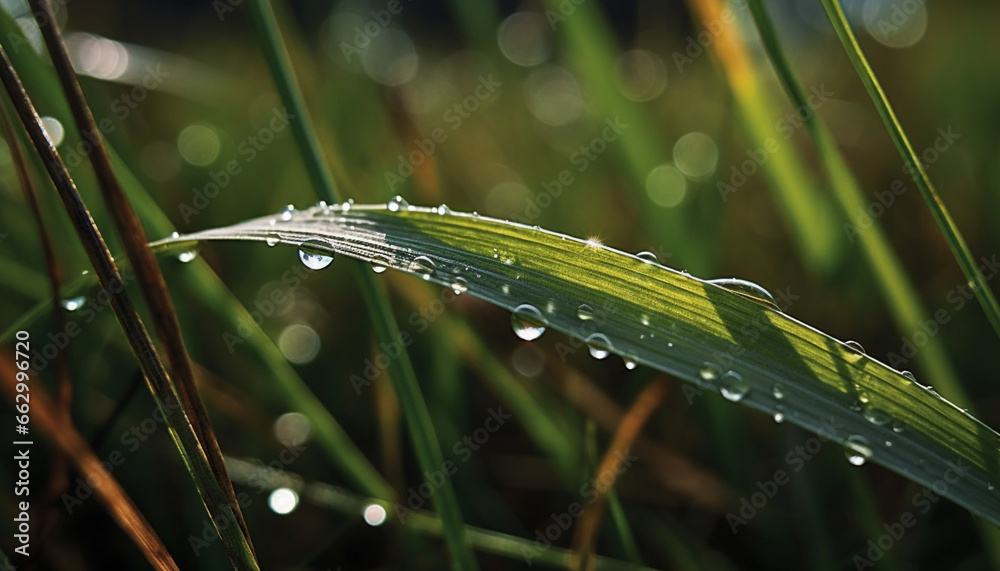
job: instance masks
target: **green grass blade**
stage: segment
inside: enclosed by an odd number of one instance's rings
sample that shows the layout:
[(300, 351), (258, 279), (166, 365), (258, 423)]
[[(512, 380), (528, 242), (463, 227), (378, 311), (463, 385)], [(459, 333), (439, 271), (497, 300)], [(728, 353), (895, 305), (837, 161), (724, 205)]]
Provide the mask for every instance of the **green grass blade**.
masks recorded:
[[(251, 0), (248, 5), (257, 35), (282, 99), (296, 118), (290, 124), (315, 190), (326, 201), (339, 202), (338, 192), (325, 162), (287, 52), (284, 46), (275, 16), (269, 0)], [(390, 378), (400, 404), (422, 471), (431, 472), (444, 464), (444, 458), (431, 419), (430, 413), (422, 395), (406, 347), (400, 347), (400, 355), (390, 362)], [(452, 561), (457, 569), (472, 570), (477, 569), (475, 557), (468, 544), (461, 512), (452, 482), (447, 478), (433, 500), (443, 525), (445, 538)], [(382, 287), (371, 274), (358, 268), (354, 274), (362, 293), (376, 334), (383, 343), (393, 343), (400, 338), (400, 332)]]
[(916, 174), (913, 178), (938, 226), (941, 230), (977, 299), (998, 336), (1000, 336), (1000, 306), (989, 287), (962, 235), (932, 183), (921, 161), (905, 133), (893, 109), (872, 68), (862, 50), (838, 1), (834, 0), (822, 0), (828, 16), (837, 34), (900, 154), (910, 172)]
[[(741, 45), (741, 33), (735, 22), (728, 23), (722, 3), (718, 0), (687, 0), (692, 12), (702, 23), (712, 22), (723, 27), (711, 47), (730, 87), (750, 144), (759, 152), (764, 152), (767, 158), (760, 168), (768, 181), (801, 254), (802, 259), (816, 271), (825, 275), (831, 273), (841, 259), (843, 254), (832, 210), (826, 207), (827, 200), (805, 166), (806, 162), (792, 144), (777, 136), (781, 130), (777, 126), (783, 124), (782, 114), (772, 102), (773, 98), (753, 69), (748, 57)], [(716, 184), (724, 201), (737, 188), (721, 180)], [(739, 155), (740, 161), (746, 158), (746, 153)], [(777, 149), (769, 154), (766, 149)]]
[[(994, 524), (1000, 523), (1000, 496), (993, 487), (1000, 479), (1000, 435), (936, 393), (852, 347), (794, 319), (759, 300), (596, 243), (496, 219), (411, 206), (394, 212), (381, 205), (355, 206), (348, 212), (315, 208), (296, 212), (286, 222), (267, 216), (227, 227), (159, 241), (156, 248), (185, 247), (199, 240), (277, 241), (323, 252), (379, 263), (447, 286), (462, 276), (470, 294), (511, 311), (522, 304), (544, 309), (532, 318), (570, 336), (573, 346), (596, 353), (610, 351), (678, 377), (716, 389), (729, 398), (771, 415), (781, 409), (788, 421), (845, 445), (855, 461), (872, 460), (928, 487), (949, 479), (944, 495)], [(581, 303), (600, 309), (601, 320), (580, 320), (576, 314)], [(774, 385), (781, 385), (781, 398), (775, 397)]]
[[(371, 504), (381, 504), (390, 515), (387, 523), (397, 522), (398, 518), (392, 516), (394, 506), (379, 500), (362, 497), (341, 488), (318, 482), (303, 483), (301, 476), (286, 472), (276, 475), (264, 473), (261, 468), (253, 463), (238, 458), (228, 458), (227, 462), (233, 472), (235, 481), (241, 481), (247, 484), (264, 482), (271, 489), (283, 486), (296, 490), (305, 502), (356, 518)], [(535, 546), (535, 540), (516, 536), (468, 525), (468, 532), (472, 546), (479, 551), (505, 557), (519, 562), (524, 561), (550, 568), (567, 569), (575, 556), (571, 550), (555, 546), (542, 550)], [(406, 529), (438, 538), (442, 535), (442, 522), (435, 514), (420, 510), (415, 510), (405, 516), (403, 523)], [(595, 560), (594, 571), (644, 571), (650, 569), (599, 555)]]
[[(930, 318), (880, 226), (875, 224), (856, 236), (875, 277), (883, 298), (888, 306), (899, 330), (903, 333), (920, 330), (920, 325)], [(818, 151), (822, 166), (843, 212), (848, 217), (867, 206), (863, 192), (852, 174), (831, 133), (819, 116), (814, 113), (808, 115), (803, 122)], [(809, 106), (807, 94), (798, 81), (780, 44), (768, 14), (761, 0), (754, 0), (748, 4), (765, 49), (784, 88), (795, 107)], [(968, 407), (971, 402), (957, 378), (940, 337), (932, 337), (916, 356), (917, 361), (933, 380), (933, 385), (947, 398), (959, 406)]]

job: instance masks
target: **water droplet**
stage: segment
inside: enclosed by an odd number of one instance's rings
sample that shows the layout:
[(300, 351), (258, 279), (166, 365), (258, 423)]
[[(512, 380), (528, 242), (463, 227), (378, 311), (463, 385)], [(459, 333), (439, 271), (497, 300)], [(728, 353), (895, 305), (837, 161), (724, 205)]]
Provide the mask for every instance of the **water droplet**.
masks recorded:
[(886, 447), (891, 447), (893, 446), (893, 442), (890, 440), (885, 440), (885, 443), (884, 443)]
[(649, 317), (646, 315), (642, 315), (640, 320), (643, 326), (649, 326), (650, 322)]
[(85, 305), (87, 300), (85, 296), (76, 297), (67, 299), (61, 301), (61, 305), (65, 310), (70, 311), (75, 311), (79, 309)]
[(506, 295), (510, 293), (510, 288), (508, 284), (502, 284), (501, 289), (502, 293)]
[(883, 410), (873, 406), (865, 406), (863, 412), (864, 419), (877, 426), (882, 426), (889, 423), (892, 419), (890, 415)]
[(298, 252), (301, 262), (307, 267), (313, 270), (320, 270), (326, 268), (332, 263), (334, 258), (330, 248), (330, 244), (317, 240), (309, 240), (301, 244)]
[(285, 208), (278, 212), (282, 221), (291, 221), (295, 208), (293, 204), (288, 204)]
[(512, 327), (516, 335), (523, 340), (528, 341), (532, 341), (539, 338), (546, 330), (547, 323), (539, 310), (531, 304), (521, 304), (515, 308), (511, 315), (511, 321)]
[(348, 213), (351, 209), (353, 207), (354, 201), (353, 199), (348, 199), (348, 200), (341, 204), (341, 211), (344, 213)]
[(466, 292), (468, 289), (468, 283), (466, 279), (462, 277), (456, 277), (453, 282), (451, 286), (452, 289), (456, 295), (459, 295)]
[(321, 200), (315, 204), (312, 213), (313, 217), (318, 217), (323, 216), (329, 214), (330, 210), (330, 206), (326, 202)]
[(915, 376), (912, 372), (908, 371), (903, 371), (902, 370), (901, 375), (910, 381), (914, 383), (917, 383)]
[(387, 520), (387, 513), (384, 507), (378, 504), (373, 503), (366, 506), (363, 511), (363, 519), (369, 526), (376, 527), (381, 525)]
[(607, 336), (601, 333), (593, 333), (586, 338), (585, 342), (592, 357), (596, 359), (604, 359), (609, 355), (612, 345)]
[(725, 398), (733, 402), (740, 402), (748, 393), (750, 388), (748, 383), (743, 379), (741, 375), (733, 371), (728, 371), (722, 375), (719, 381), (720, 394)]
[(183, 263), (188, 263), (192, 261), (197, 258), (198, 252), (197, 248), (192, 248), (192, 249), (181, 252), (176, 256), (178, 260)]
[(773, 419), (775, 423), (782, 423), (785, 419), (784, 408), (780, 405), (775, 408), (775, 411), (773, 415)]
[(850, 464), (857, 466), (863, 466), (872, 456), (872, 450), (866, 438), (859, 435), (850, 435), (845, 442), (845, 455)]
[(385, 272), (389, 264), (388, 260), (384, 256), (380, 255), (375, 255), (370, 262), (372, 270), (377, 274)]
[(421, 276), (428, 281), (436, 269), (436, 264), (429, 258), (425, 256), (418, 256), (412, 260), (409, 265), (409, 270)]
[(648, 251), (643, 251), (636, 254), (639, 259), (647, 263), (653, 264), (658, 263), (658, 259), (655, 253)]
[(988, 491), (993, 491), (995, 490), (995, 486), (991, 483), (988, 483), (987, 486)]
[(274, 233), (270, 233), (265, 236), (265, 241), (269, 247), (273, 247), (280, 242), (280, 237)]
[(703, 388), (707, 388), (721, 376), (722, 372), (718, 366), (710, 362), (704, 362), (698, 373), (699, 382), (697, 383)]
[(174, 231), (170, 234), (170, 238), (175, 239), (180, 238), (180, 233), (176, 231)]
[(592, 307), (586, 304), (583, 304), (578, 307), (577, 312), (577, 317), (581, 320), (586, 321), (594, 319), (595, 313)]
[(399, 195), (398, 194), (387, 203), (387, 209), (391, 212), (397, 212), (401, 210), (405, 210), (409, 208), (409, 204), (404, 198)]
[(545, 311), (550, 314), (554, 313), (556, 309), (556, 305), (555, 301), (551, 299), (547, 301)]
[(753, 282), (737, 278), (723, 278), (719, 279), (707, 280), (711, 284), (718, 286), (767, 306), (777, 311), (780, 311), (776, 301), (772, 295), (763, 287)]
[(627, 370), (633, 370), (637, 368), (637, 362), (635, 358), (631, 356), (623, 356), (624, 364)]
[(785, 397), (783, 390), (779, 385), (775, 384), (772, 388), (772, 396), (777, 400), (781, 400)]
[(438, 208), (438, 214), (443, 215), (452, 213), (450, 209), (446, 204), (442, 203)]
[(861, 344), (856, 341), (850, 340), (843, 343), (849, 354), (848, 358), (852, 362), (857, 362), (866, 356), (865, 350)]
[(892, 424), (892, 430), (897, 433), (901, 433), (904, 429), (904, 425), (901, 421), (897, 420), (895, 420)]

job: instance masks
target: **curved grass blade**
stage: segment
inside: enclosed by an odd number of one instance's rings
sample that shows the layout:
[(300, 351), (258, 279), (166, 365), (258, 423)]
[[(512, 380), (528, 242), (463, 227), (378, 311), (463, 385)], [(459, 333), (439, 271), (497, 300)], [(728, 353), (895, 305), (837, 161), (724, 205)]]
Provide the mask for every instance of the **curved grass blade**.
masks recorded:
[(872, 460), (926, 486), (947, 482), (944, 495), (994, 524), (1000, 524), (1000, 496), (993, 486), (1000, 481), (1000, 435), (928, 388), (858, 350), (784, 314), (770, 304), (594, 242), (510, 222), (435, 208), (354, 206), (348, 211), (319, 207), (294, 212), (285, 218), (263, 217), (227, 227), (166, 239), (154, 244), (156, 251), (187, 247), (195, 240), (235, 240), (279, 242), (326, 256), (342, 255), (406, 272), (449, 287), (460, 278), (469, 294), (509, 310), (528, 303), (539, 312), (522, 312), (530, 326), (552, 328), (571, 336), (570, 345), (599, 357), (612, 353), (719, 391), (724, 397), (768, 413), (782, 412), (788, 421), (845, 445), (853, 464)]
[(966, 278), (977, 299), (998, 336), (1000, 336), (1000, 307), (970, 251), (962, 235), (932, 183), (920, 159), (905, 133), (872, 68), (860, 46), (838, 1), (834, 0), (821, 0), (836, 33), (870, 96), (897, 149), (909, 170), (928, 207)]

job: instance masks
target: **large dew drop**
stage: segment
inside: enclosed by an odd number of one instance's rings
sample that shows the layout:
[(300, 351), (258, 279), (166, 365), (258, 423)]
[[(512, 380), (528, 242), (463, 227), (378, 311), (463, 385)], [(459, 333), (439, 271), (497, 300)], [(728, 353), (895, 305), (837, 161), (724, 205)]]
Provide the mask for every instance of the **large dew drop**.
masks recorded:
[(642, 251), (635, 255), (644, 262), (652, 264), (655, 264), (659, 261), (655, 253), (648, 251)]
[(594, 333), (586, 338), (585, 342), (592, 357), (596, 359), (604, 359), (609, 355), (612, 345), (607, 336), (601, 333)]
[(371, 268), (376, 274), (380, 274), (386, 271), (389, 264), (388, 260), (384, 256), (380, 255), (375, 255), (371, 261)]
[(184, 251), (178, 254), (177, 257), (178, 260), (183, 263), (189, 263), (197, 258), (198, 252), (197, 248), (192, 248), (192, 249)]
[(592, 307), (586, 304), (583, 304), (578, 307), (577, 312), (577, 316), (579, 319), (584, 321), (593, 320), (595, 316), (595, 313)]
[(316, 240), (309, 240), (301, 244), (298, 251), (299, 257), (302, 263), (307, 267), (313, 270), (321, 270), (327, 267), (332, 263), (334, 258), (332, 253), (328, 253), (329, 245), (323, 242)]
[(866, 353), (864, 347), (856, 341), (851, 340), (844, 342), (848, 355), (848, 359), (852, 362), (856, 363), (865, 357)]
[(514, 333), (523, 340), (528, 341), (532, 341), (539, 338), (546, 330), (547, 322), (537, 308), (529, 304), (521, 304), (514, 309), (511, 315), (511, 322)]
[(747, 395), (750, 389), (749, 384), (743, 379), (741, 375), (733, 371), (728, 371), (720, 377), (719, 384), (720, 394), (725, 398), (733, 402), (739, 402)]
[(859, 435), (850, 435), (845, 442), (845, 455), (849, 463), (855, 466), (863, 466), (872, 456), (872, 450), (866, 438)]
[(413, 259), (409, 265), (409, 270), (421, 276), (428, 281), (435, 271), (436, 269), (436, 265), (429, 257), (420, 255)]
[(753, 282), (737, 278), (722, 278), (720, 279), (707, 280), (708, 283), (721, 287), (766, 306), (777, 311), (781, 311), (774, 297), (763, 287)]
[(391, 212), (398, 212), (401, 210), (405, 210), (409, 208), (409, 203), (399, 195), (397, 195), (387, 203), (387, 209)]

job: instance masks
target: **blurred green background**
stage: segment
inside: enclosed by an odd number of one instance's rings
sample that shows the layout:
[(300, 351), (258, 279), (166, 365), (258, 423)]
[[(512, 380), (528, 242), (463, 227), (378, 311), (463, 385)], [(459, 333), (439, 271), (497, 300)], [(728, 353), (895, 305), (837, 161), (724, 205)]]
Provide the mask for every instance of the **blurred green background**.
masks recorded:
[[(534, 224), (629, 251), (653, 250), (663, 263), (703, 278), (741, 277), (796, 297), (786, 313), (838, 338), (859, 341), (870, 355), (936, 385), (918, 358), (895, 364), (888, 357), (921, 340), (920, 331), (898, 328), (851, 226), (865, 234), (871, 217), (889, 240), (928, 315), (943, 309), (948, 318), (931, 338), (945, 348), (947, 362), (986, 424), (999, 426), (994, 356), (999, 344), (977, 303), (962, 296), (963, 277), (816, 0), (765, 1), (802, 85), (817, 96), (814, 112), (826, 121), (864, 193), (868, 213), (838, 208), (813, 146), (768, 63), (747, 10), (736, 2), (725, 22), (742, 32), (742, 70), (756, 81), (762, 129), (752, 129), (718, 54), (720, 22), (699, 17), (695, 2), (276, 2), (275, 7), (321, 143), (343, 193), (359, 203), (384, 202), (398, 193), (414, 204), (436, 205)], [(316, 201), (246, 12), (240, 2), (90, 1), (61, 5), (60, 21), (94, 115), (109, 141), (152, 200), (180, 233), (219, 226)], [(411, 353), (446, 459), (459, 463), (454, 482), (467, 524), (534, 540), (579, 494), (621, 414), (656, 373), (558, 351), (559, 335), (526, 345), (512, 334), (507, 313), (465, 296), (443, 304), (439, 287), (383, 273), (402, 330), (414, 336)], [(850, 467), (838, 445), (826, 444), (735, 534), (726, 519), (812, 435), (709, 395), (693, 397), (675, 385), (643, 431), (648, 452), (617, 481), (619, 499), (643, 564), (666, 569), (847, 568), (907, 509), (919, 487), (877, 466)], [(192, 267), (171, 257), (162, 263), (222, 448), (229, 457), (279, 463), (305, 481), (339, 486), (363, 496), (312, 439), (309, 419), (292, 413), (249, 335), (270, 340), (402, 498), (423, 483), (384, 373), (369, 387), (352, 382), (380, 352), (344, 259), (321, 272), (306, 272), (292, 248), (213, 243), (198, 253), (261, 324), (236, 330), (214, 310), (220, 303), (185, 277)], [(1000, 38), (994, 32), (1000, 5), (987, 1), (856, 0), (842, 2), (898, 115), (977, 259), (992, 259), (1000, 246)], [(102, 459), (120, 449), (128, 460), (114, 472), (184, 569), (224, 568), (227, 559), (217, 541), (196, 547), (207, 521), (190, 481), (162, 425), (133, 450), (122, 435), (150, 417), (154, 404), (146, 390), (130, 391), (138, 370), (117, 325), (90, 288), (83, 306), (70, 314), (84, 332), (71, 340), (75, 424)], [(448, 565), (441, 541), (402, 527), (392, 509), (384, 526), (367, 525), (358, 510), (272, 496), (234, 474), (263, 569), (437, 569)], [(121, 252), (73, 129), (24, 2), (4, 0), (2, 38), (113, 252)], [(46, 297), (47, 277), (40, 244), (5, 145), (0, 156), (0, 319), (5, 328)], [(992, 559), (971, 515), (946, 500), (934, 503), (878, 563), (881, 568), (986, 568)], [(35, 565), (48, 569), (144, 568), (145, 562), (93, 499), (60, 518)], [(514, 386), (532, 396), (571, 439), (578, 471), (569, 475), (530, 437), (532, 418), (514, 416), (466, 458), (459, 444), (511, 398), (496, 386)], [(50, 187), (38, 177), (43, 207), (65, 276), (79, 276), (89, 265)], [(626, 562), (634, 555), (606, 513), (596, 552)], [(664, 459), (684, 459), (712, 480), (678, 485)], [(479, 554), (485, 569), (522, 568), (524, 557)], [(53, 328), (46, 313), (29, 328), (39, 344)], [(291, 462), (278, 458), (290, 442), (304, 447)], [(44, 493), (45, 464), (36, 462), (37, 494)], [(51, 386), (53, 368), (45, 362), (38, 375)], [(3, 494), (4, 513), (13, 512), (13, 496)], [(777, 168), (793, 168), (795, 175), (776, 179)], [(476, 353), (482, 345), (498, 365)], [(569, 532), (553, 543), (569, 547)]]

